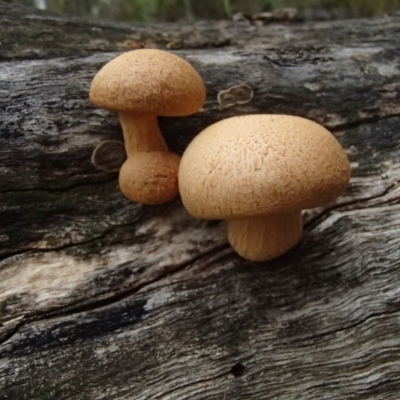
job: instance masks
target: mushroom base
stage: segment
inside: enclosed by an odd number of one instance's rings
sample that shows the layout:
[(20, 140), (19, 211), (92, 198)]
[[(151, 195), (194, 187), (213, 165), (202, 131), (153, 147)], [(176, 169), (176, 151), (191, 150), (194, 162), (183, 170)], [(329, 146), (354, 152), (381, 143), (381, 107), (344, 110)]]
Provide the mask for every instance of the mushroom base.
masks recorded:
[(143, 204), (152, 205), (164, 203), (173, 199), (179, 193), (178, 184), (178, 172), (180, 161), (180, 157), (174, 153), (162, 151), (149, 151), (147, 152), (140, 152), (133, 156), (128, 158), (122, 166), (120, 171), (119, 180), (120, 189), (123, 194), (131, 200)]
[(296, 245), (302, 237), (303, 227), (301, 211), (297, 212), (289, 213), (278, 215), (261, 216), (232, 220), (228, 220), (228, 238), (229, 242), (235, 251), (242, 257), (248, 260), (258, 262), (270, 260), (278, 257), (286, 252)]

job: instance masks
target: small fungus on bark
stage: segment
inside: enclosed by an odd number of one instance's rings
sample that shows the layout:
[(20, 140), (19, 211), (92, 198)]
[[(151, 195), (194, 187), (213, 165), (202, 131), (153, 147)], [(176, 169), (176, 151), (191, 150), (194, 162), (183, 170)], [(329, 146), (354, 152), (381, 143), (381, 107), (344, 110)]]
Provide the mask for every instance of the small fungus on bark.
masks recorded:
[(121, 167), (126, 160), (126, 153), (124, 143), (122, 142), (111, 140), (107, 140), (100, 143), (93, 152), (92, 157), (92, 162), (94, 166), (101, 170), (105, 172), (115, 172), (119, 171)]
[(252, 100), (254, 93), (252, 89), (249, 85), (243, 83), (238, 85), (233, 86), (225, 90), (220, 91), (217, 96), (217, 100), (221, 107), (226, 108), (236, 105), (240, 105), (248, 103)]

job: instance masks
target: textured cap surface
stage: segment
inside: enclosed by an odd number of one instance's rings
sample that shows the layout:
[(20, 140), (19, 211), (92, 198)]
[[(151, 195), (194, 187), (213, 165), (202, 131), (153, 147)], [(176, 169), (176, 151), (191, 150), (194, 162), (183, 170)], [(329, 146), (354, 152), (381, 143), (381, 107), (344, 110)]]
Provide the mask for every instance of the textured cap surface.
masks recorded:
[(203, 130), (190, 144), (182, 157), (179, 173), (179, 187), (183, 202), (189, 213), (196, 217), (210, 219), (227, 219), (298, 210), (315, 207), (327, 203), (340, 195), (346, 187), (350, 178), (350, 168), (348, 158), (340, 145), (333, 135), (323, 127), (312, 121), (299, 117), (283, 115), (247, 115), (226, 119), (216, 123)]
[(117, 111), (134, 111), (140, 113), (149, 113), (161, 116), (183, 116), (193, 114), (201, 108), (205, 100), (205, 86), (197, 71), (187, 62), (178, 56), (164, 51), (153, 49), (141, 49), (124, 53), (107, 63), (97, 74), (93, 80), (90, 91), (90, 101), (100, 107)]

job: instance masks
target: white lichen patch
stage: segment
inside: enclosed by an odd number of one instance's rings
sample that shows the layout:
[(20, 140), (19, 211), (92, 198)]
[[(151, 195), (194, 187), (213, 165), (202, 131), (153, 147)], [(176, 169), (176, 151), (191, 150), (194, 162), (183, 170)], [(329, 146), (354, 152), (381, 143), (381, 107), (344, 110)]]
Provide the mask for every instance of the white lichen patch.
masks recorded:
[(333, 55), (338, 58), (351, 58), (358, 61), (365, 61), (369, 60), (371, 56), (380, 52), (384, 49), (380, 47), (340, 47), (333, 51)]
[[(169, 215), (153, 216), (137, 227), (136, 236), (146, 240), (139, 240), (138, 243), (116, 244), (86, 257), (76, 255), (70, 250), (50, 251), (12, 256), (0, 263), (0, 301), (4, 321), (26, 313), (33, 309), (37, 311), (64, 306), (85, 298), (90, 292), (92, 296), (111, 292), (116, 274), (124, 287), (130, 287), (152, 281), (167, 271), (172, 271), (178, 266), (182, 265), (220, 245), (226, 241), (225, 229), (208, 228), (207, 222), (192, 219), (182, 208), (174, 209)], [(118, 268), (124, 268), (124, 273), (118, 276)]]
[(243, 59), (243, 57), (239, 55), (236, 55), (232, 53), (228, 53), (225, 51), (217, 51), (213, 54), (209, 53), (205, 54), (207, 53), (194, 54), (189, 57), (185, 57), (190, 61), (195, 61), (200, 63), (204, 65), (223, 65), (240, 63)]

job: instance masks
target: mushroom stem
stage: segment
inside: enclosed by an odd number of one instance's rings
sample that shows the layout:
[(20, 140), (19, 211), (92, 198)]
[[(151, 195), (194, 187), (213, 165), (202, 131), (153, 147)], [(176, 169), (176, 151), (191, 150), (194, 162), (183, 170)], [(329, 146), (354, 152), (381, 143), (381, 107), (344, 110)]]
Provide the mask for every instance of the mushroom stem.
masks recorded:
[(137, 114), (129, 112), (119, 112), (119, 117), (123, 132), (127, 156), (130, 157), (138, 152), (149, 151), (168, 151), (168, 148), (160, 131), (158, 123), (157, 116), (150, 114)]
[(253, 217), (232, 220), (228, 220), (228, 239), (231, 245), (238, 254), (244, 258), (253, 261), (266, 261), (278, 257), (296, 245), (301, 239), (303, 226), (302, 221), (301, 210), (295, 212)]

